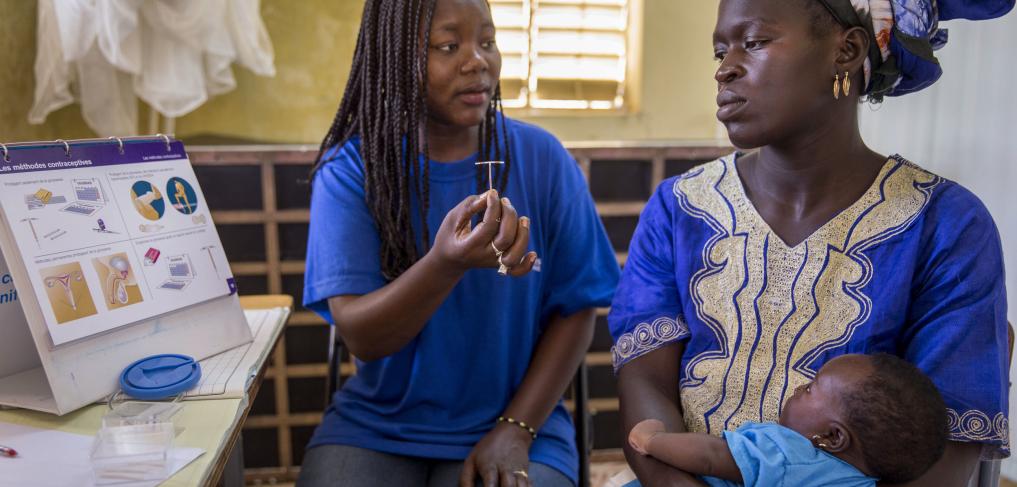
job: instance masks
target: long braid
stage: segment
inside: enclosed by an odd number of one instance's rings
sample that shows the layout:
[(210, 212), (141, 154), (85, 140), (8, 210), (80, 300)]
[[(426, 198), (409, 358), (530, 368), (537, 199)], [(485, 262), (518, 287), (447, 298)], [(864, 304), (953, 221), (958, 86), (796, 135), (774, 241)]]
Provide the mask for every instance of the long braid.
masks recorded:
[[(418, 128), (420, 123), (426, 124), (428, 117), (427, 99), (428, 85), (426, 76), (430, 41), (430, 29), (426, 28), (422, 39), (417, 35), (413, 35), (415, 53), (417, 53), (416, 64), (412, 67), (414, 75), (413, 81), (420, 86), (419, 90), (410, 90), (414, 97), (413, 103), (409, 105), (413, 123), (407, 132), (412, 134), (414, 144), (410, 148), (423, 147), (423, 173), (420, 179), (421, 185), (421, 195), (419, 207), (421, 226), (421, 235), (424, 249), (430, 248), (430, 240), (429, 229), (426, 223), (430, 205), (430, 163), (429, 145), (426, 137)], [(428, 26), (432, 24), (435, 9), (433, 1), (420, 0), (414, 18), (419, 18), (421, 7), (424, 11), (425, 21), (424, 25)]]
[[(386, 279), (393, 280), (418, 260), (421, 250), (426, 252), (430, 245), (427, 217), (430, 207), (430, 157), (426, 129), (428, 119), (426, 71), (432, 23), (436, 0), (366, 0), (349, 77), (339, 108), (323, 140), (311, 172), (312, 179), (322, 167), (334, 157), (328, 155), (331, 150), (358, 135), (365, 176), (365, 200), (379, 233), (381, 270)], [(498, 168), (498, 185), (504, 192), (510, 163), (509, 140), (504, 118), (499, 128), (498, 120), (501, 109), (500, 88), (496, 89), (479, 131), (480, 158), (504, 158), (505, 164)], [(414, 235), (411, 201), (414, 193), (419, 196), (418, 214), (421, 236), (419, 248)], [(418, 35), (418, 26), (422, 26), (424, 35)], [(424, 160), (421, 165), (419, 155), (422, 151)]]
[[(504, 193), (507, 186), (510, 170), (512, 165), (511, 148), (512, 147), (510, 133), (507, 126), (507, 121), (503, 115), (501, 118), (505, 151), (503, 156), (504, 160), (503, 169), (500, 173), (500, 180), (497, 185), (500, 193)], [(496, 111), (494, 115), (496, 121), (498, 112), (504, 113), (502, 102), (500, 84), (496, 89), (495, 99), (496, 101)], [(503, 157), (499, 153), (498, 158)]]
[[(361, 146), (361, 152), (365, 167), (365, 197), (383, 238), (387, 238), (392, 222), (387, 213), (387, 186), (390, 182), (384, 177), (378, 178), (385, 173), (384, 162), (381, 158), (381, 149), (375, 141), (379, 138), (376, 111), (377, 90), (378, 84), (375, 68), (378, 62), (376, 58), (377, 29), (380, 2), (366, 2), (362, 26), (366, 24), (368, 35), (362, 55), (364, 66), (363, 74), (362, 99), (359, 106)], [(382, 245), (381, 256), (383, 269), (388, 265), (386, 250)]]
[[(390, 41), (394, 43), (390, 51), (396, 56), (387, 63), (392, 81), (386, 85), (395, 87), (395, 92), (385, 98), (391, 105), (386, 111), (393, 120), (387, 125), (393, 132), (388, 135), (394, 140), (400, 140), (406, 136), (405, 146), (396, 146), (400, 150), (394, 159), (398, 159), (402, 166), (400, 181), (400, 208), (411, 208), (411, 190), (420, 195), (419, 163), (416, 149), (413, 147), (414, 137), (406, 133), (405, 117), (408, 93), (418, 91), (410, 81), (411, 77), (405, 76), (412, 62), (411, 54), (415, 29), (408, 29), (405, 22), (413, 5), (400, 5), (392, 3), (394, 18), (394, 31), (397, 35), (391, 36)], [(405, 225), (412, 228), (412, 216), (410, 211), (403, 211), (399, 218), (406, 221)], [(405, 235), (407, 246), (416, 247), (412, 231)]]
[[(492, 151), (494, 160), (503, 160), (502, 151), (498, 134), (498, 121), (497, 112), (498, 96), (500, 92), (500, 83), (495, 89), (495, 94), (490, 101), (487, 113), (487, 120), (490, 127), (489, 143)], [(498, 185), (498, 176), (504, 171), (500, 166), (491, 183), (500, 193), (504, 193), (504, 188)]]
[[(393, 127), (394, 120), (398, 120), (398, 113), (393, 117), (392, 111), (396, 105), (389, 100), (396, 97), (399, 89), (397, 67), (398, 57), (391, 59), (401, 38), (390, 33), (380, 37), (381, 72), (382, 76), (379, 90), (378, 131), (387, 143), (381, 144), (381, 159), (386, 165), (386, 173), (397, 175), (394, 186), (390, 189), (389, 194), (396, 203), (389, 206), (390, 213), (389, 218), (394, 219), (397, 228), (405, 228), (409, 222), (408, 215), (399, 209), (408, 204), (407, 174), (400, 158), (404, 151), (390, 143), (394, 138), (398, 141), (399, 127)], [(397, 9), (396, 2), (383, 2), (380, 26), (391, 26), (401, 17), (392, 11)], [(407, 236), (401, 233), (398, 238), (404, 241)]]

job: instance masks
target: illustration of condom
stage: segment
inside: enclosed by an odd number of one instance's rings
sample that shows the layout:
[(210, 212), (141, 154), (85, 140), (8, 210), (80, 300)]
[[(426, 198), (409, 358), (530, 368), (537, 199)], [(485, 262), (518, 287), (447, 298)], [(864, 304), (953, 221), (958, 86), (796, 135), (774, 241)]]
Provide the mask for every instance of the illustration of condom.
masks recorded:
[[(132, 198), (134, 206), (138, 213), (148, 220), (157, 220), (162, 217), (163, 205), (162, 196), (157, 189), (143, 182), (138, 182), (132, 189)], [(141, 191), (143, 194), (136, 194)]]
[[(176, 191), (174, 197), (175, 202), (176, 200), (177, 207), (186, 213), (190, 213), (191, 205), (187, 196), (185, 186), (179, 181), (175, 181), (174, 183)], [(183, 203), (180, 203), (182, 199)]]
[(160, 196), (157, 191), (153, 189), (152, 191), (146, 193), (135, 198), (136, 205), (142, 207), (145, 205), (150, 205), (154, 201), (160, 198)]
[(83, 274), (79, 271), (74, 271), (72, 272), (59, 275), (46, 277), (44, 280), (45, 286), (52, 288), (55, 284), (60, 284), (64, 290), (67, 303), (70, 305), (73, 310), (77, 311), (77, 306), (71, 286), (73, 281), (83, 281)]
[(107, 287), (109, 290), (108, 295), (110, 300), (110, 304), (115, 304), (118, 302), (122, 305), (128, 304), (129, 298), (125, 283), (129, 274), (130, 269), (128, 261), (122, 257), (118, 256), (114, 256), (109, 260), (110, 272), (107, 278)]

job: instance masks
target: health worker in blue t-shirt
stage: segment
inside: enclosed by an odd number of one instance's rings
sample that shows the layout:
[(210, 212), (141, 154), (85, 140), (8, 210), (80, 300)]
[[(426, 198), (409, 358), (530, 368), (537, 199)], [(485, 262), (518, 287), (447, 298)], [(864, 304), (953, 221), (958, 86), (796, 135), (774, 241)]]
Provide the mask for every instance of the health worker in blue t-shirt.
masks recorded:
[(595, 308), (609, 305), (620, 272), (579, 166), (558, 141), (546, 131), (501, 115), (499, 81), (501, 60), (490, 10), (485, 0), (367, 0), (346, 91), (313, 171), (304, 304), (332, 323), (357, 361), (357, 371), (336, 394), (311, 440), (298, 485), (385, 486), (517, 485), (570, 486), (576, 483), (578, 465), (574, 427), (560, 399), (592, 340)]

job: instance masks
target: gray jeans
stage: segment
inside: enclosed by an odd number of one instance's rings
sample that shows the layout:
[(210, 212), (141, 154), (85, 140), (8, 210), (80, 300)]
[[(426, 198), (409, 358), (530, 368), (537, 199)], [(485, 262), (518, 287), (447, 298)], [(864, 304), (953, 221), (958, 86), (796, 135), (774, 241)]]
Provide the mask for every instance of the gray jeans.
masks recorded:
[[(457, 487), (463, 465), (461, 461), (437, 460), (397, 455), (343, 445), (320, 445), (309, 450), (304, 457), (297, 486), (306, 487)], [(575, 487), (570, 479), (559, 471), (539, 463), (531, 463), (528, 471), (529, 477), (535, 487)]]

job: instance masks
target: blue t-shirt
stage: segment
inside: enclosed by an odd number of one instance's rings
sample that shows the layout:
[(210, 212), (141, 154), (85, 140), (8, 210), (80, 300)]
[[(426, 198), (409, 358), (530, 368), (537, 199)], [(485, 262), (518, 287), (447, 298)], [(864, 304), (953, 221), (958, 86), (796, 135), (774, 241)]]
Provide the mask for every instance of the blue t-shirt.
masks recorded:
[(811, 380), (826, 361), (843, 354), (886, 352), (915, 363), (938, 386), (948, 409), (950, 436), (953, 441), (982, 443), (986, 457), (1009, 455), (1008, 406), (1008, 347), (1002, 250), (999, 236), (989, 212), (972, 193), (897, 156), (888, 159), (873, 183), (859, 199), (797, 245), (787, 245), (770, 228), (746, 197), (733, 155), (693, 169), (662, 184), (643, 210), (608, 320), (615, 339), (614, 360), (616, 369), (646, 353), (679, 341), (686, 341), (678, 375), (685, 423), (689, 431), (719, 434), (748, 422), (777, 422), (782, 404), (797, 387)]
[[(808, 439), (793, 430), (774, 423), (749, 423), (744, 424), (734, 431), (724, 431), (723, 436), (743, 478), (743, 482), (739, 483), (714, 477), (699, 477), (711, 487), (780, 487), (784, 486), (805, 487), (874, 487), (876, 479), (865, 475), (853, 466), (822, 450), (815, 448)], [(641, 484), (634, 480), (624, 487), (636, 487)]]
[[(568, 315), (586, 308), (608, 306), (619, 278), (619, 267), (580, 170), (572, 157), (551, 134), (534, 126), (508, 119), (512, 162), (505, 192), (520, 216), (531, 218), (530, 250), (536, 251), (540, 260), (532, 272), (521, 278), (501, 277), (493, 267), (468, 271), (413, 341), (392, 356), (358, 364), (357, 372), (337, 393), (309, 445), (343, 444), (396, 454), (437, 459), (464, 460), (476, 443), (495, 426), (523, 379), (545, 326), (553, 314)], [(313, 180), (304, 304), (332, 323), (326, 299), (339, 295), (364, 295), (387, 285), (380, 271), (379, 234), (365, 202), (364, 173), (359, 140), (355, 138), (327, 153), (327, 162)], [(475, 155), (454, 163), (430, 162), (430, 209), (427, 220), (432, 240), (447, 212), (468, 196), (477, 193)], [(547, 464), (576, 480), (577, 456), (571, 419), (560, 401), (539, 431), (530, 451), (531, 461)]]

